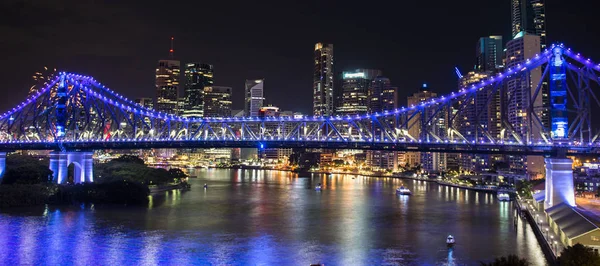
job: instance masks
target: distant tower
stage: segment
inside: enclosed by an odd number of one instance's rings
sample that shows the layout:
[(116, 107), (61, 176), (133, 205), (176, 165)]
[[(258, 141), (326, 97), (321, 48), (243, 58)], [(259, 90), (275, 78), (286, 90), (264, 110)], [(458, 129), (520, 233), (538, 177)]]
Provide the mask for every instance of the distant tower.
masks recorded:
[(545, 10), (545, 0), (511, 0), (512, 8), (511, 18), (512, 20), (512, 37), (515, 38), (519, 33), (523, 32), (539, 36), (540, 38), (540, 43), (542, 50), (546, 47), (546, 33)]
[(313, 102), (313, 114), (319, 116), (331, 116), (334, 112), (334, 83), (333, 60), (333, 44), (316, 43), (315, 47), (314, 56), (314, 63)]
[(156, 77), (155, 81), (156, 91), (156, 98), (154, 106), (157, 111), (174, 114), (178, 108), (179, 79), (180, 77), (180, 61), (173, 59), (174, 55), (173, 42), (174, 38), (171, 36), (171, 47), (169, 51), (169, 59), (165, 60), (159, 60), (156, 70)]
[(184, 76), (185, 80), (185, 95), (183, 116), (188, 117), (203, 117), (204, 103), (204, 92), (206, 88), (213, 85), (213, 66), (209, 64), (195, 63), (187, 63), (185, 66)]
[(260, 107), (263, 107), (265, 98), (263, 93), (264, 91), (264, 79), (258, 79), (254, 80), (246, 80), (245, 85), (245, 104), (244, 115), (248, 117), (254, 117), (258, 116)]

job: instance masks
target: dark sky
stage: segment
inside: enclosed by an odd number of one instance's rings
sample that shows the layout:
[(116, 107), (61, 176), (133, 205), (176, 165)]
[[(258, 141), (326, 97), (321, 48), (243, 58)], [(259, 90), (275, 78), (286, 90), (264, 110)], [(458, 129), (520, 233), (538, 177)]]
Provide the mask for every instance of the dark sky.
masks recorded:
[[(182, 63), (196, 61), (213, 64), (215, 68), (215, 84), (233, 87), (235, 109), (243, 107), (243, 80), (264, 77), (266, 101), (287, 110), (310, 112), (312, 105), (313, 44), (320, 41), (334, 43), (336, 71), (360, 68), (379, 68), (400, 89), (401, 99), (414, 92), (425, 81), (433, 90), (446, 93), (456, 89), (455, 65), (465, 72), (473, 66), (476, 40), (481, 36), (502, 35), (507, 39), (510, 32), (510, 0), (410, 1), (290, 1), (159, 1), (97, 1), (85, 0), (27, 1), (3, 0), (0, 5), (0, 48), (2, 52), (0, 111), (11, 108), (26, 97), (27, 91), (32, 84), (31, 75), (45, 66), (54, 66), (61, 70), (91, 75), (112, 89), (132, 98), (145, 96), (150, 97), (154, 95), (154, 71), (157, 60), (167, 58), (170, 35), (175, 37), (175, 55)], [(596, 61), (600, 60), (599, 24), (593, 0), (547, 0), (547, 27), (549, 42), (560, 41)]]

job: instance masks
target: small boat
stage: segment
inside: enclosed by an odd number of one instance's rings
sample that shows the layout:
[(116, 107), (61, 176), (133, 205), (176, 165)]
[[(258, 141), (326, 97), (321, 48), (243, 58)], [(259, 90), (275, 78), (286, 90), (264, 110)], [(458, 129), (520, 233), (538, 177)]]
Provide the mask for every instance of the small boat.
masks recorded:
[(321, 191), (322, 186), (321, 186), (320, 182), (315, 188), (316, 191)]
[(511, 199), (509, 194), (505, 192), (498, 191), (497, 193), (497, 197), (499, 201), (510, 201)]
[(205, 182), (204, 187), (205, 190), (206, 188), (207, 190), (208, 186)]
[(402, 186), (398, 188), (397, 187), (396, 194), (401, 195), (410, 195), (412, 194), (411, 191), (403, 186)]
[(455, 240), (453, 236), (451, 235), (450, 234), (447, 238), (446, 242), (448, 247), (452, 247), (455, 243)]

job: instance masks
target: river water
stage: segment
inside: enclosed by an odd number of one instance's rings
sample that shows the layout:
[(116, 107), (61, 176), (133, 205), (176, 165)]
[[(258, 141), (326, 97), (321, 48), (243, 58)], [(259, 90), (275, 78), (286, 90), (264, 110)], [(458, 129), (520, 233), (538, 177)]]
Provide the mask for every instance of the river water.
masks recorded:
[[(479, 262), (510, 254), (528, 258), (535, 265), (546, 265), (545, 259), (532, 231), (525, 221), (515, 218), (512, 202), (498, 202), (495, 195), (444, 186), (423, 181), (341, 175), (310, 175), (300, 178), (294, 173), (276, 171), (208, 169), (190, 171), (192, 190), (166, 192), (153, 196), (148, 207), (102, 206), (52, 207), (0, 210), (0, 261), (2, 265), (308, 265), (315, 262), (330, 265), (479, 265)], [(396, 196), (395, 189), (401, 185), (406, 186), (414, 193), (410, 196)], [(457, 243), (453, 249), (447, 249), (445, 241), (448, 234), (454, 235)], [(319, 192), (313, 189), (319, 182), (325, 187)], [(201, 187), (205, 182), (210, 186), (205, 190)]]

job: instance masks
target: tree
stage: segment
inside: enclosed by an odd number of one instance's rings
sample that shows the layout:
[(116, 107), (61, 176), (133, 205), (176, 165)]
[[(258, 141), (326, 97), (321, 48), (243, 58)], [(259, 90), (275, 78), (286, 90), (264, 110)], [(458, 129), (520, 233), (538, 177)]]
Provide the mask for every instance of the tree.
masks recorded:
[(519, 258), (518, 256), (514, 255), (510, 255), (506, 257), (503, 257), (505, 256), (498, 258), (494, 259), (494, 261), (490, 263), (486, 263), (482, 262), (481, 263), (482, 266), (527, 266), (532, 265), (524, 258)]
[(51, 181), (52, 175), (53, 172), (49, 169), (49, 164), (48, 160), (41, 160), (32, 156), (20, 155), (11, 155), (6, 158), (6, 171), (1, 184), (34, 184), (47, 183)]
[(591, 248), (578, 243), (572, 246), (565, 248), (561, 253), (559, 259), (559, 266), (596, 266), (600, 265), (600, 256)]

